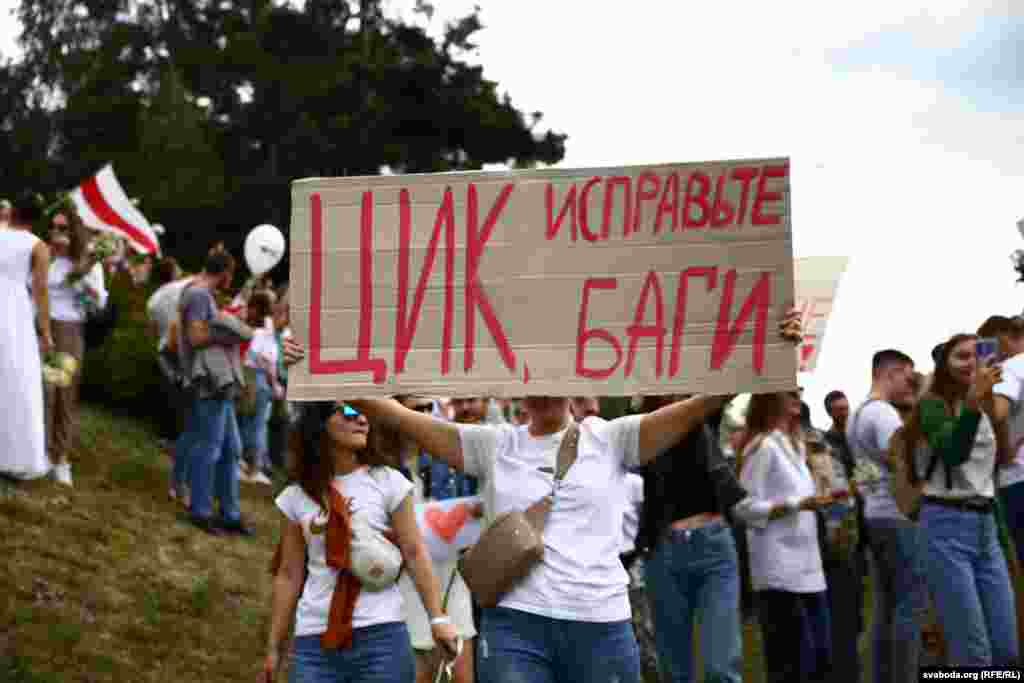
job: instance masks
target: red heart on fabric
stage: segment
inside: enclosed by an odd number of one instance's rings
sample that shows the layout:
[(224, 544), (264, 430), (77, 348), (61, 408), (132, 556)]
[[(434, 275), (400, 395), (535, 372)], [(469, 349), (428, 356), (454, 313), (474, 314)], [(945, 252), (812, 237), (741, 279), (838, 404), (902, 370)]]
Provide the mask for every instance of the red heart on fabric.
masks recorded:
[(806, 344), (801, 347), (801, 362), (805, 364), (809, 358), (813, 355), (816, 348), (816, 346), (811, 344)]
[(468, 504), (460, 503), (445, 511), (439, 507), (429, 506), (424, 513), (424, 520), (436, 535), (450, 544), (454, 541), (460, 531), (470, 516), (470, 510)]

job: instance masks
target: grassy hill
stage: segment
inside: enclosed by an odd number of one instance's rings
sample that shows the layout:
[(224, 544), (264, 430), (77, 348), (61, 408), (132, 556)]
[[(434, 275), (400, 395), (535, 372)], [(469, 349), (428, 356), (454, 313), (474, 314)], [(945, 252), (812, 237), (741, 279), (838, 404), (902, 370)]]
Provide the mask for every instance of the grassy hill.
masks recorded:
[(75, 488), (70, 490), (47, 481), (22, 484), (0, 492), (0, 523), (5, 529), (0, 541), (0, 619), (0, 680), (15, 682), (137, 682), (254, 680), (263, 655), (270, 594), (267, 566), (278, 534), (270, 487), (242, 484), (243, 513), (256, 531), (255, 538), (211, 538), (178, 519), (180, 507), (166, 499), (169, 464), (158, 451), (155, 436), (146, 424), (115, 417), (83, 404), (80, 446), (74, 468)]
[[(156, 448), (156, 437), (149, 425), (83, 404), (79, 452), (74, 468), (75, 488), (69, 490), (47, 480), (0, 488), (0, 557), (0, 681), (6, 683), (223, 682), (255, 679), (264, 652), (270, 600), (268, 564), (277, 541), (279, 517), (273, 506), (271, 487), (242, 484), (242, 513), (257, 533), (253, 538), (210, 538), (179, 519), (180, 507), (166, 499), (169, 464)], [(745, 632), (745, 681), (762, 682), (759, 632), (751, 622)]]

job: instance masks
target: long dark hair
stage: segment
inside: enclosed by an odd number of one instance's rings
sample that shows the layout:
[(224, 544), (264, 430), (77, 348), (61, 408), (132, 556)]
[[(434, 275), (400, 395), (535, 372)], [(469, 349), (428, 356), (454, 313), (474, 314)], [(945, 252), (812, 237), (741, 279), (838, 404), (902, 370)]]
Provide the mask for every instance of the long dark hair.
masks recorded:
[(247, 303), (247, 325), (254, 327), (262, 327), (266, 318), (272, 316), (273, 301), (271, 292), (267, 290), (258, 290), (251, 294)]
[(67, 225), (58, 227), (51, 221), (50, 232), (65, 231), (69, 238), (68, 257), (70, 261), (76, 265), (80, 263), (84, 257), (90, 241), (90, 233), (75, 210), (61, 211), (58, 215), (63, 215), (67, 220)]
[[(335, 475), (334, 463), (329, 455), (327, 423), (338, 409), (338, 403), (331, 401), (310, 402), (303, 406), (299, 419), (289, 434), (288, 453), (288, 473), (291, 480), (299, 485), (308, 496), (319, 504), (323, 502), (331, 481)], [(381, 425), (371, 421), (366, 447), (356, 453), (358, 462), (371, 467), (391, 465), (389, 454), (381, 451), (379, 438), (374, 434), (381, 429)]]
[[(961, 333), (953, 336), (948, 341), (941, 345), (941, 352), (938, 356), (931, 383), (926, 393), (920, 399), (939, 399), (943, 402), (948, 415), (953, 415), (957, 404), (966, 396), (967, 388), (954, 378), (949, 367), (949, 360), (952, 353), (957, 346), (963, 342), (978, 339), (975, 334)], [(906, 444), (912, 447), (923, 437), (918, 400), (904, 431)]]

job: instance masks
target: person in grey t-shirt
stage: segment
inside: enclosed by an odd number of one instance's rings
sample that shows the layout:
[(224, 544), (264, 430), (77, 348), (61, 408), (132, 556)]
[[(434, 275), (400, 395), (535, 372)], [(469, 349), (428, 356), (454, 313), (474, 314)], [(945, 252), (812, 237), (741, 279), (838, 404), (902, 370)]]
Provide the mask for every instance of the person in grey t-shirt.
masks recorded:
[(921, 643), (921, 624), (929, 606), (924, 563), (924, 551), (917, 525), (901, 513), (890, 492), (885, 456), (892, 434), (903, 425), (894, 404), (912, 401), (914, 364), (910, 357), (899, 351), (890, 349), (875, 353), (872, 363), (872, 387), (868, 399), (853, 412), (847, 427), (847, 440), (856, 460), (863, 458), (873, 461), (883, 473), (881, 481), (864, 492), (866, 529), (872, 557), (874, 608), (872, 683), (910, 683), (917, 680)]
[[(177, 453), (188, 453), (189, 478), (191, 485), (190, 521), (204, 531), (215, 535), (225, 532), (251, 536), (251, 530), (240, 520), (238, 464), (241, 453), (241, 443), (234, 406), (234, 398), (231, 394), (204, 396), (194, 388), (184, 447), (179, 443)], [(197, 350), (219, 343), (210, 331), (210, 322), (219, 315), (213, 293), (230, 285), (234, 271), (234, 260), (227, 252), (214, 252), (208, 257), (205, 269), (182, 293), (180, 308), (179, 353), (182, 367), (187, 374)], [(220, 501), (220, 519), (215, 521), (213, 517), (213, 496)], [(233, 346), (225, 350), (229, 353), (239, 353)]]

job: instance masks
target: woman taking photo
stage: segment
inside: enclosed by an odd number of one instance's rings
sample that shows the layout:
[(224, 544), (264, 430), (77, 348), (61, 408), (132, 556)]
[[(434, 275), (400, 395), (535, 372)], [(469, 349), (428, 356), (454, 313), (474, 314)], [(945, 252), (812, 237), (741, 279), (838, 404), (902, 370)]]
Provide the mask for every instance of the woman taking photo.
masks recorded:
[(1015, 603), (997, 520), (995, 475), (1000, 453), (1012, 460), (1012, 452), (1006, 447), (1003, 424), (993, 422), (993, 388), (1001, 379), (999, 367), (979, 367), (975, 350), (976, 336), (963, 334), (954, 336), (942, 347), (930, 389), (919, 402), (905, 430), (906, 443), (916, 446), (917, 477), (922, 474), (925, 485), (919, 519), (927, 549), (927, 576), (945, 638), (950, 666), (1008, 666), (1016, 664), (1018, 650)]
[(379, 464), (386, 459), (368, 448), (369, 422), (348, 405), (322, 402), (306, 404), (290, 440), (292, 483), (275, 501), (285, 518), (274, 568), (272, 613), (267, 656), (263, 668), (263, 680), (272, 683), (279, 664), (281, 647), (294, 614), (296, 635), (290, 666), (292, 683), (316, 683), (340, 680), (352, 682), (412, 683), (415, 673), (409, 634), (403, 621), (402, 598), (396, 583), (368, 588), (357, 578), (352, 529), (367, 525), (378, 533), (395, 538), (405, 564), (430, 615), (434, 642), (452, 658), (457, 650), (455, 631), (450, 620), (442, 613), (440, 591), (429, 556), (416, 523), (411, 492), (412, 484), (394, 468)]
[(47, 386), (47, 444), (57, 482), (68, 486), (72, 485), (70, 455), (77, 434), (78, 416), (78, 397), (81, 374), (81, 362), (85, 354), (84, 324), (90, 309), (101, 309), (105, 307), (108, 295), (105, 285), (102, 267), (87, 251), (89, 234), (76, 213), (54, 215), (50, 231), (50, 246), (53, 259), (49, 269), (48, 280), (51, 323), (55, 351), (68, 353), (79, 361), (79, 367), (68, 387)]
[(808, 466), (805, 445), (794, 427), (802, 413), (799, 392), (754, 395), (748, 407), (746, 440), (741, 449), (743, 463), (740, 482), (751, 497), (769, 507), (768, 520), (750, 521), (747, 531), (752, 588), (756, 596), (764, 646), (766, 679), (770, 683), (825, 682), (830, 674), (830, 624), (825, 581), (819, 545), (817, 519), (813, 511), (829, 503), (829, 497), (817, 497), (814, 478)]

